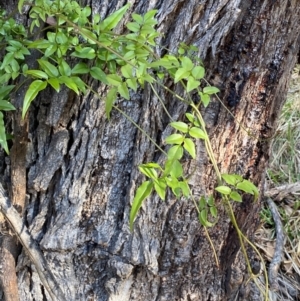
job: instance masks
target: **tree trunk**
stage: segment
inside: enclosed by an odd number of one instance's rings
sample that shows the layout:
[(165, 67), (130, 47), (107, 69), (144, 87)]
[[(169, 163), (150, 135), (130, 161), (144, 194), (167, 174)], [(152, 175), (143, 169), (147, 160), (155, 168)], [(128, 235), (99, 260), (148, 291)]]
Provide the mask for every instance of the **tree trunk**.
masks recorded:
[[(28, 201), (23, 219), (42, 250), (52, 272), (68, 300), (130, 301), (209, 300), (261, 300), (261, 296), (249, 293), (247, 271), (237, 235), (221, 203), (218, 203), (219, 221), (209, 232), (221, 263), (218, 269), (203, 228), (198, 222), (197, 213), (191, 200), (177, 200), (170, 194), (164, 203), (155, 194), (148, 198), (138, 215), (132, 234), (129, 230), (129, 210), (135, 191), (143, 179), (137, 168), (140, 163), (163, 160), (163, 156), (157, 153), (153, 144), (127, 120), (114, 110), (109, 122), (105, 116), (104, 102), (90, 93), (81, 98), (66, 89), (57, 94), (50, 90), (39, 95), (30, 108), (28, 133), (24, 138), (27, 144), (26, 165), (26, 197)], [(297, 0), (275, 0), (251, 1), (227, 0), (179, 1), (175, 0), (151, 1), (131, 1), (130, 13), (134, 11), (141, 13), (157, 8), (158, 28), (163, 35), (160, 44), (172, 50), (181, 42), (197, 45), (207, 71), (206, 80), (221, 90), (220, 96), (227, 110), (215, 98), (203, 112), (219, 167), (222, 173), (237, 173), (259, 185), (262, 193), (264, 173), (268, 159), (269, 145), (287, 90), (287, 84), (299, 51), (300, 7)], [(146, 87), (144, 91), (132, 94), (131, 101), (120, 100), (118, 106), (136, 122), (160, 145), (171, 130), (168, 119), (157, 97)], [(18, 256), (16, 267), (20, 301), (51, 300), (41, 281), (34, 266), (23, 250)], [(198, 143), (196, 160), (186, 161), (185, 168), (190, 177), (193, 194), (198, 197), (211, 193), (216, 184), (214, 171), (202, 144)], [(248, 196), (234, 208), (239, 227), (251, 239), (257, 225), (261, 201), (255, 202)], [(181, 120), (189, 108), (161, 90), (160, 94), (174, 120)], [(104, 17), (125, 4), (120, 1), (82, 1)], [(13, 165), (1, 152), (1, 184), (14, 173)], [(9, 10), (16, 8), (16, 1), (4, 1), (3, 7)], [(249, 247), (249, 256), (254, 266), (256, 260)], [(103, 86), (95, 88), (103, 94)]]

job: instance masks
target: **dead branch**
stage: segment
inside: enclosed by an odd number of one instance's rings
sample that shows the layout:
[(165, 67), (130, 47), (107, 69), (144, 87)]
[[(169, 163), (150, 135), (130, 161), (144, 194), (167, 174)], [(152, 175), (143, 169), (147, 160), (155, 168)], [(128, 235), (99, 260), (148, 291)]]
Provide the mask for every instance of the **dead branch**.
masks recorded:
[(298, 182), (291, 184), (287, 184), (283, 185), (270, 189), (269, 190), (265, 192), (265, 195), (272, 198), (277, 200), (281, 200), (287, 196), (287, 195), (296, 193), (296, 192), (300, 193), (300, 182)]
[(280, 216), (277, 210), (277, 208), (275, 204), (271, 198), (267, 197), (266, 200), (269, 208), (272, 214), (275, 225), (276, 237), (276, 242), (274, 255), (271, 261), (269, 269), (269, 274), (268, 272), (270, 287), (271, 289), (277, 291), (279, 288), (277, 276), (278, 274), (278, 270), (281, 263), (283, 257), (284, 245), (284, 234), (283, 227)]
[(47, 290), (52, 299), (62, 301), (67, 301), (62, 291), (50, 270), (48, 266), (47, 262), (40, 249), (38, 245), (31, 235), (28, 229), (22, 220), (19, 214), (16, 210), (12, 205), (0, 183), (0, 210), (7, 220), (18, 239), (23, 246), (27, 254), (31, 260), (34, 264), (36, 268), (42, 283)]

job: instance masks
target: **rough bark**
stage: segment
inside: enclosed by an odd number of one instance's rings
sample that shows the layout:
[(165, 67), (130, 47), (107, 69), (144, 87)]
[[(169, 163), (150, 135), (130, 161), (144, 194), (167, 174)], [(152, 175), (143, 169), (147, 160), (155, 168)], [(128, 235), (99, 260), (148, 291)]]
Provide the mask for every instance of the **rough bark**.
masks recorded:
[[(113, 111), (110, 122), (106, 119), (103, 101), (90, 94), (80, 98), (66, 90), (56, 94), (49, 90), (40, 95), (30, 108), (26, 161), (28, 203), (24, 217), (30, 231), (42, 250), (52, 272), (68, 300), (120, 300), (124, 301), (203, 300), (261, 300), (254, 294), (248, 295), (246, 267), (240, 253), (237, 235), (220, 203), (218, 225), (209, 230), (221, 263), (220, 270), (216, 267), (210, 246), (198, 221), (196, 212), (190, 200), (175, 200), (170, 194), (166, 202), (162, 202), (154, 195), (144, 204), (135, 224), (134, 232), (130, 234), (128, 221), (130, 206), (136, 188), (142, 179), (136, 167), (142, 162), (164, 159), (155, 150), (154, 146), (127, 120), (118, 113)], [(268, 157), (269, 144), (280, 109), (283, 103), (289, 77), (299, 51), (300, 8), (296, 0), (283, 0), (245, 1), (235, 0), (133, 1), (131, 11), (144, 12), (152, 8), (158, 8), (159, 31), (164, 34), (160, 44), (174, 50), (181, 41), (197, 45), (206, 68), (208, 81), (221, 89), (221, 98), (234, 117), (215, 99), (203, 113), (209, 129), (215, 154), (221, 171), (238, 173), (261, 185)], [(154, 139), (160, 144), (171, 131), (167, 118), (157, 98), (147, 89), (133, 94), (130, 101), (120, 100), (118, 105)], [(23, 251), (18, 257), (17, 272), (20, 300), (51, 300), (41, 283), (35, 267)], [(196, 196), (211, 193), (215, 183), (215, 175), (201, 143), (199, 143), (197, 160), (186, 161), (186, 171), (190, 174), (193, 192)], [(259, 202), (253, 203), (253, 198), (245, 197), (242, 204), (235, 206), (235, 213), (240, 227), (250, 238), (258, 222)], [(81, 1), (93, 7), (93, 12), (99, 12), (103, 17), (125, 4), (125, 1), (92, 1)], [(160, 92), (173, 118), (180, 120), (188, 108), (164, 92)], [(13, 166), (7, 158), (1, 160), (2, 184), (11, 176)], [(11, 9), (17, 1), (4, 1), (2, 5)], [(101, 94), (105, 89), (88, 79)]]

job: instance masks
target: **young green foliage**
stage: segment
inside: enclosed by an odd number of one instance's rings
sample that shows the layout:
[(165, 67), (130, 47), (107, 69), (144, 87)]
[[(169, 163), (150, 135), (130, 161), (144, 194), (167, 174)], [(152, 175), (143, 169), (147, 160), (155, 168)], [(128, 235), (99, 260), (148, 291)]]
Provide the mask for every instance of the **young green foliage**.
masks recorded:
[[(0, 42), (4, 43), (4, 55), (0, 67), (0, 144), (8, 154), (7, 136), (5, 128), (3, 111), (15, 110), (9, 100), (9, 95), (16, 87), (7, 83), (23, 74), (29, 82), (29, 86), (25, 94), (22, 115), (23, 119), (31, 104), (41, 91), (51, 87), (58, 93), (63, 84), (77, 94), (84, 94), (90, 88), (82, 81), (82, 76), (88, 76), (108, 87), (105, 99), (105, 111), (108, 119), (118, 97), (129, 100), (132, 92), (148, 83), (153, 84), (158, 83), (164, 88), (164, 77), (172, 78), (175, 84), (181, 84), (187, 95), (186, 99), (176, 96), (191, 105), (192, 111), (185, 114), (187, 121), (173, 121), (169, 124), (175, 131), (163, 140), (168, 148), (165, 162), (161, 165), (152, 162), (140, 165), (139, 170), (147, 179), (137, 188), (130, 214), (130, 229), (143, 202), (154, 190), (161, 199), (165, 200), (168, 189), (178, 198), (182, 197), (189, 198), (191, 192), (182, 162), (183, 158), (197, 159), (197, 138), (203, 141), (212, 162), (214, 161), (209, 139), (202, 116), (197, 108), (202, 104), (205, 108), (209, 105), (211, 96), (220, 90), (215, 87), (203, 85), (205, 70), (202, 62), (197, 56), (198, 48), (180, 43), (177, 53), (166, 53), (162, 58), (155, 55), (156, 38), (160, 35), (155, 28), (157, 22), (155, 18), (156, 10), (149, 11), (144, 16), (134, 13), (131, 20), (125, 24), (127, 31), (123, 34), (115, 34), (114, 32), (129, 9), (129, 3), (103, 20), (96, 14), (91, 18), (91, 7), (81, 7), (76, 1), (64, 0), (34, 0), (30, 11), (31, 25), (28, 33), (23, 26), (19, 25), (12, 19), (7, 19), (3, 11), (0, 18)], [(258, 197), (258, 189), (250, 182), (237, 175), (221, 175), (225, 184), (214, 188), (223, 196), (237, 202), (242, 202), (242, 193), (248, 193)], [(212, 227), (217, 220), (217, 209), (212, 197), (199, 199), (199, 222), (206, 227)], [(43, 22), (49, 22), (50, 28), (44, 38), (37, 40), (31, 34), (35, 27), (40, 27)], [(33, 50), (41, 52), (41, 56), (35, 69), (29, 69), (25, 62), (26, 58)], [(191, 93), (199, 97), (199, 106), (192, 102)], [(17, 7), (20, 13), (25, 2), (20, 0)]]

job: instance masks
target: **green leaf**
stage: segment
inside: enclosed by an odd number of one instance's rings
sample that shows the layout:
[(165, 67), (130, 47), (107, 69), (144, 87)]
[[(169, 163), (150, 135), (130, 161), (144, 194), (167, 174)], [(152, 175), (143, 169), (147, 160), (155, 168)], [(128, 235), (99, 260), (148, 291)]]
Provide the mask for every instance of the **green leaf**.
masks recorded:
[[(77, 64), (76, 64), (71, 71), (71, 74), (85, 74), (89, 72), (90, 70), (86, 63), (81, 62)], [(97, 67), (92, 67), (95, 68)]]
[(9, 43), (11, 45), (16, 49), (22, 48), (23, 46), (21, 42), (14, 40), (10, 40)]
[(204, 196), (201, 196), (201, 198), (199, 200), (198, 206), (199, 210), (202, 210), (206, 208), (207, 207), (206, 200)]
[(37, 40), (33, 42), (31, 42), (28, 46), (28, 48), (42, 49), (46, 49), (50, 47), (52, 45), (49, 41), (49, 40), (44, 39), (42, 40)]
[(171, 55), (165, 55), (163, 58), (150, 64), (151, 67), (159, 67), (161, 66), (167, 69), (167, 70), (171, 69), (175, 67), (179, 67), (180, 65), (179, 61), (178, 60), (175, 56)]
[(259, 192), (257, 188), (254, 184), (247, 180), (243, 180), (243, 181), (237, 184), (236, 187), (238, 189), (250, 194), (255, 195), (255, 198), (257, 198), (259, 194)]
[(80, 27), (80, 32), (85, 39), (87, 39), (88, 43), (91, 44), (96, 44), (97, 37), (96, 34), (89, 30), (85, 28)]
[(8, 140), (12, 140), (14, 137), (12, 134), (6, 133), (6, 138), (7, 142)]
[(13, 59), (15, 60), (12, 60), (10, 64), (13, 71), (14, 72), (18, 72), (20, 69), (19, 62), (18, 64), (17, 60)]
[(143, 174), (152, 179), (156, 180), (158, 177), (157, 172), (154, 168), (150, 168), (143, 166), (145, 165), (141, 165), (140, 164), (139, 169)]
[(180, 81), (181, 79), (185, 79), (190, 75), (190, 71), (183, 68), (179, 68), (179, 70), (178, 68), (175, 74), (175, 77), (174, 82), (176, 83)]
[(207, 204), (210, 206), (215, 206), (215, 204), (214, 200), (213, 195), (210, 195), (207, 199)]
[(2, 70), (10, 64), (14, 59), (14, 53), (10, 52), (6, 54), (3, 60), (2, 64), (0, 68), (0, 70)]
[(169, 160), (173, 160), (175, 159), (180, 160), (182, 158), (183, 154), (183, 147), (180, 145), (174, 145), (176, 146), (172, 146), (168, 151), (168, 158)]
[(201, 139), (208, 140), (208, 138), (204, 131), (201, 129), (197, 127), (192, 127), (189, 131), (189, 135), (192, 137)]
[(178, 160), (174, 160), (172, 163), (171, 169), (170, 171), (170, 175), (175, 178), (177, 178), (181, 177), (183, 173), (183, 169), (181, 164)]
[(217, 88), (212, 86), (210, 86), (208, 87), (203, 88), (203, 93), (205, 94), (212, 95), (210, 94), (215, 94), (221, 91)]
[(154, 168), (161, 169), (161, 167), (158, 163), (152, 162), (151, 162), (141, 165), (147, 168)]
[(163, 201), (165, 200), (166, 190), (167, 186), (164, 180), (160, 179), (159, 178), (157, 182), (154, 182), (154, 188), (156, 192), (157, 192), (159, 196)]
[(171, 135), (167, 137), (166, 136), (165, 142), (168, 144), (182, 144), (182, 143), (184, 140), (184, 136), (180, 134), (173, 134)]
[(22, 14), (22, 10), (24, 3), (25, 0), (19, 0), (18, 3), (18, 9), (20, 14)]
[(133, 76), (133, 67), (131, 65), (127, 64), (121, 67), (121, 71), (122, 75), (126, 78), (132, 78)]
[(215, 190), (222, 194), (227, 195), (228, 195), (232, 192), (231, 191), (230, 187), (226, 186), (219, 186), (215, 188)]
[(26, 64), (25, 63), (22, 67), (22, 72), (25, 73), (28, 69), (28, 65)]
[(183, 55), (185, 52), (185, 50), (184, 49), (180, 47), (178, 50), (178, 54), (179, 54)]
[(130, 5), (128, 4), (115, 12), (102, 21), (100, 28), (102, 30), (110, 30), (116, 27), (128, 9)]
[(65, 84), (68, 88), (72, 90), (78, 95), (79, 95), (79, 91), (76, 83), (73, 79), (72, 77), (64, 76), (60, 76), (58, 79), (60, 83), (61, 83)]
[(130, 42), (125, 46), (126, 50), (133, 51), (135, 51), (137, 47), (139, 47), (136, 43)]
[(214, 207), (210, 207), (210, 213), (215, 219), (217, 217), (218, 211), (217, 213), (217, 208), (213, 206)]
[(134, 20), (139, 24), (143, 24), (144, 22), (144, 20), (142, 16), (135, 13), (133, 13), (132, 16), (133, 20)]
[(0, 144), (7, 154), (9, 154), (9, 148), (8, 150), (7, 140), (5, 130), (5, 128), (3, 114), (4, 113), (0, 112)]
[(201, 66), (195, 66), (192, 71), (192, 74), (195, 79), (202, 79), (204, 77), (205, 73), (205, 69)]
[(112, 109), (114, 103), (116, 99), (117, 89), (115, 86), (108, 91), (107, 96), (105, 102), (105, 110), (107, 118), (110, 119), (110, 113)]
[(130, 213), (130, 229), (132, 232), (133, 228), (133, 223), (139, 210), (141, 206), (143, 201), (150, 195), (153, 189), (153, 182), (151, 181), (146, 181), (141, 184), (141, 185), (137, 190), (132, 205)]
[(68, 42), (68, 37), (62, 32), (58, 31), (56, 34), (56, 42), (59, 44), (64, 44)]
[(137, 91), (137, 82), (136, 78), (129, 78), (131, 79), (127, 79), (126, 82), (129, 88), (130, 88), (135, 91)]
[(198, 120), (194, 115), (190, 113), (187, 113), (185, 114), (188, 120), (195, 125), (199, 127), (200, 125), (200, 124)]
[(70, 67), (64, 59), (60, 59), (62, 60), (59, 62), (58, 68), (61, 75), (64, 76), (69, 77), (71, 74), (71, 69)]
[(51, 63), (47, 61), (42, 59), (38, 59), (38, 62), (41, 67), (49, 76), (50, 77), (58, 77), (59, 75), (58, 69), (52, 64)]
[(195, 145), (193, 141), (189, 138), (185, 138), (187, 139), (184, 139), (184, 143), (183, 146), (186, 150), (191, 156), (194, 160), (196, 158), (196, 154)]
[(35, 80), (30, 85), (27, 91), (26, 92), (24, 99), (22, 114), (22, 116), (23, 120), (25, 116), (31, 103), (36, 97), (40, 91), (44, 90), (47, 86), (47, 81)]
[(24, 72), (25, 74), (32, 75), (34, 77), (44, 79), (48, 79), (48, 75), (43, 71), (39, 70), (26, 70), (28, 71)]
[(95, 50), (93, 48), (89, 47), (85, 47), (81, 49), (79, 50), (81, 51), (77, 50), (70, 55), (76, 57), (80, 58), (93, 59), (96, 57)]
[(80, 92), (84, 93), (85, 95), (86, 91), (86, 87), (85, 83), (81, 80), (82, 79), (76, 76), (70, 78), (72, 79), (72, 80), (76, 85)]
[(229, 196), (232, 200), (239, 202), (242, 202), (242, 198), (240, 194), (238, 192), (234, 191), (232, 191)]
[(122, 84), (122, 78), (116, 74), (108, 74), (106, 77), (109, 84), (113, 85), (114, 86), (120, 86), (118, 85)]
[(3, 99), (5, 97), (14, 89), (15, 85), (6, 85), (1, 87), (0, 88), (0, 99)]
[(59, 80), (56, 78), (50, 78), (49, 80), (48, 78), (48, 83), (58, 92), (60, 91), (60, 87)]
[(154, 82), (154, 78), (150, 75), (146, 73), (145, 75), (144, 73), (143, 80), (149, 83), (153, 83)]
[(223, 179), (226, 183), (231, 185), (235, 185), (237, 181), (236, 175), (230, 174), (223, 174), (221, 175)]
[(99, 14), (95, 14), (93, 17), (93, 23), (96, 24), (100, 22), (100, 18), (101, 18)]
[(207, 94), (205, 94), (201, 92), (199, 94), (201, 98), (202, 104), (203, 102), (204, 107), (207, 107), (210, 102), (210, 96)]
[(140, 39), (143, 40), (145, 39), (143, 37), (152, 33), (153, 33), (154, 30), (153, 25), (157, 23), (155, 22), (149, 22), (148, 24), (148, 22), (143, 25), (142, 24), (141, 30), (141, 34)]
[(193, 69), (194, 65), (192, 61), (187, 57), (183, 57), (181, 60), (183, 69), (188, 70), (186, 71), (191, 71)]
[(187, 85), (187, 89), (186, 87), (187, 92), (189, 92), (197, 88), (198, 86), (199, 88), (200, 82), (200, 81), (195, 80), (194, 77), (190, 76), (188, 78)]
[(201, 210), (198, 216), (198, 218), (201, 224), (206, 227), (211, 227), (215, 224), (209, 222), (207, 218), (208, 212), (207, 214), (207, 209), (203, 209), (202, 212)]
[(90, 73), (93, 78), (102, 82), (105, 84), (106, 84), (110, 83), (108, 82), (106, 74), (98, 67), (95, 67), (95, 66), (91, 68)]
[(167, 186), (168, 186), (173, 189), (179, 188), (179, 180), (178, 182), (177, 178), (171, 177), (167, 177), (165, 178), (166, 182)]
[(1, 99), (0, 100), (0, 110), (4, 111), (8, 111), (15, 110), (15, 107), (9, 102), (5, 100)]
[(144, 16), (144, 21), (147, 21), (154, 17), (158, 10), (151, 10), (147, 12)]
[(181, 188), (182, 192), (185, 197), (189, 197), (190, 192), (188, 184), (184, 181), (180, 181), (182, 182), (179, 182), (179, 187)]
[(126, 24), (126, 26), (130, 31), (134, 32), (138, 32), (140, 29), (140, 25), (138, 23), (134, 22), (130, 22)]
[(122, 84), (118, 86), (118, 91), (121, 96), (128, 100), (130, 99), (129, 93), (126, 83), (127, 82), (123, 82)]
[(131, 51), (126, 52), (123, 58), (123, 59), (127, 61), (131, 60), (135, 58), (135, 53), (133, 50)]
[(170, 125), (174, 128), (184, 133), (187, 133), (188, 131), (188, 125), (186, 123), (182, 122), (178, 121), (180, 122), (171, 122)]

